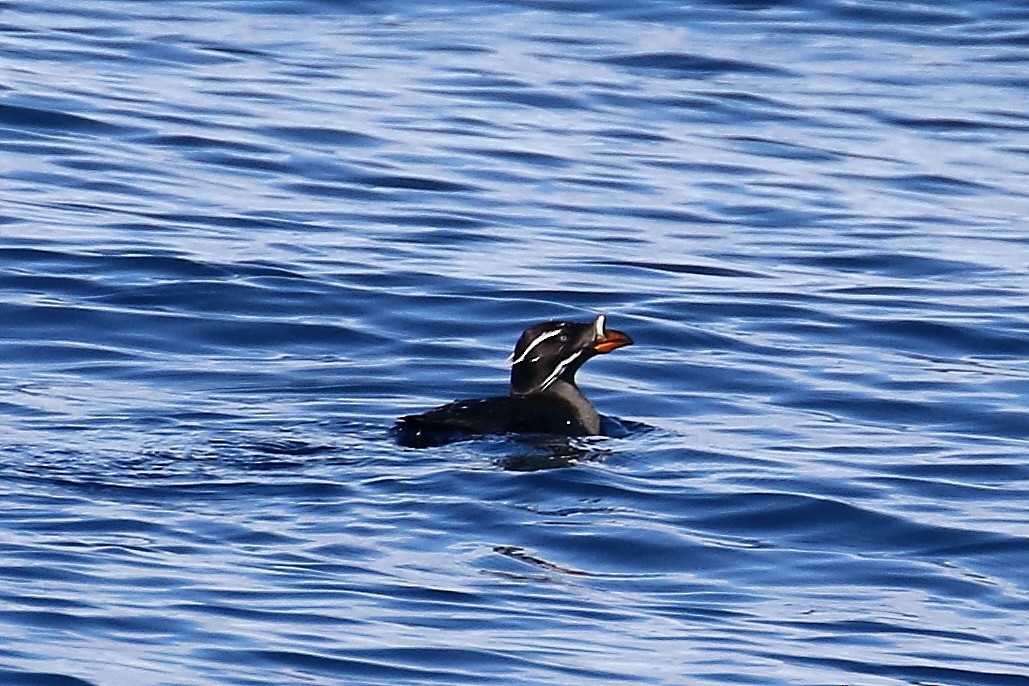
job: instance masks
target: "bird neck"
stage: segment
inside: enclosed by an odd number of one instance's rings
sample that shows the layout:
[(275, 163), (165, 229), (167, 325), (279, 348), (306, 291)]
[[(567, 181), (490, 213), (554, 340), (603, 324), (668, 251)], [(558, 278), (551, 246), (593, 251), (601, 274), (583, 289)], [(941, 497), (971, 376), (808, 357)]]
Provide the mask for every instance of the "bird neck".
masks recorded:
[(549, 386), (543, 394), (558, 398), (571, 408), (582, 427), (590, 434), (596, 435), (600, 433), (600, 418), (596, 409), (573, 382), (558, 379)]

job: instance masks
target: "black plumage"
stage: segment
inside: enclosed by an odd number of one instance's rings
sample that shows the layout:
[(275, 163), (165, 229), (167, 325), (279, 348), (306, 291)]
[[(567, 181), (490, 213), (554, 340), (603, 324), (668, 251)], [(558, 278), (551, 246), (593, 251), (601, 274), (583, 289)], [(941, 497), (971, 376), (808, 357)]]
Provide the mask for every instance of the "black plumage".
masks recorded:
[(467, 434), (526, 433), (556, 434), (569, 436), (596, 435), (601, 433), (600, 415), (575, 384), (575, 373), (589, 358), (632, 344), (631, 338), (623, 332), (606, 328), (606, 317), (600, 314), (595, 321), (584, 323), (551, 321), (535, 324), (523, 332), (516, 345), (512, 357), (510, 390), (508, 395), (488, 398), (459, 400), (436, 408), (422, 414), (401, 417), (397, 423), (397, 435), (401, 443), (414, 446), (435, 445)]

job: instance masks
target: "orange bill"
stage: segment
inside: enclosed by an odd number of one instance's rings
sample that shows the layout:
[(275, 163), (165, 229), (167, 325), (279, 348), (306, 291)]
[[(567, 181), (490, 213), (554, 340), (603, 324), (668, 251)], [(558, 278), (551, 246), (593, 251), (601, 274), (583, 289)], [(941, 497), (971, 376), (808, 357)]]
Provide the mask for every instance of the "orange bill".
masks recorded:
[(593, 350), (598, 353), (607, 353), (619, 348), (629, 345), (633, 343), (632, 339), (626, 334), (620, 331), (614, 330), (606, 330), (604, 334), (596, 339), (593, 346)]

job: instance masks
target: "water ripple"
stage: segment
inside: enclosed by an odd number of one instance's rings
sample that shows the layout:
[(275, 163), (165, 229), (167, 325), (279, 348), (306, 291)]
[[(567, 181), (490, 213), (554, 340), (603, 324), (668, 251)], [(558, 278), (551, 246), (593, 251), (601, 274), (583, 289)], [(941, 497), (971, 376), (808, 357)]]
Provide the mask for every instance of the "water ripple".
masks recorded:
[[(1025, 525), (1029, 312), (1025, 305), (1027, 192), (1023, 8), (1011, 3), (663, 3), (331, 4), (302, 1), (194, 6), (115, 2), (78, 8), (45, 0), (4, 6), (5, 79), (0, 96), (0, 320), (0, 498), (1, 683), (111, 684), (450, 683), (1024, 683), (1029, 542)], [(528, 321), (590, 318), (602, 311), (637, 344), (584, 366), (578, 381), (604, 415), (609, 437), (554, 441), (490, 436), (420, 451), (398, 446), (389, 430), (396, 417), (454, 399), (505, 392), (510, 348)]]

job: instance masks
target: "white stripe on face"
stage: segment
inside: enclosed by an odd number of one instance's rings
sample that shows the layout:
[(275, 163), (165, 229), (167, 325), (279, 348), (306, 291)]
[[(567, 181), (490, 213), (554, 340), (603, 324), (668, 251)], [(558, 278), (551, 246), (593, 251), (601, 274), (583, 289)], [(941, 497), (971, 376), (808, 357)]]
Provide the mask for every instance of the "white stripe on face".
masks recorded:
[(529, 344), (519, 357), (511, 362), (512, 366), (523, 362), (531, 351), (538, 345), (544, 341), (561, 333), (563, 327), (538, 335), (530, 344)]
[(564, 371), (575, 359), (582, 354), (583, 350), (581, 349), (576, 351), (568, 357), (563, 360), (556, 366), (554, 370), (540, 385), (540, 391), (546, 390), (553, 382), (557, 380)]
[(598, 340), (604, 338), (605, 334), (605, 325), (606, 319), (605, 315), (602, 314), (597, 317), (595, 324), (595, 335)]

